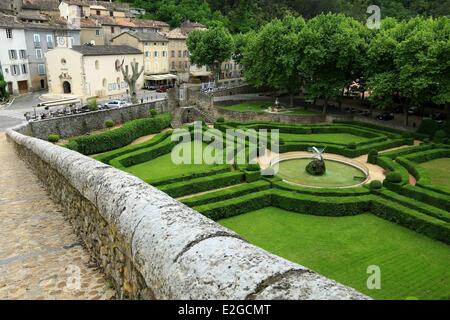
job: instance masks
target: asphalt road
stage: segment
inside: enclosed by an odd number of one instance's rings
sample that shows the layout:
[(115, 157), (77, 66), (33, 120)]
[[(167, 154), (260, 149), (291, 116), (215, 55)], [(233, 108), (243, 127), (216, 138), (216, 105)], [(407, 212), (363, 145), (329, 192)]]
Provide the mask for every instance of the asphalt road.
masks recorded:
[[(20, 96), (16, 97), (13, 102), (8, 106), (0, 107), (0, 133), (11, 127), (13, 127), (22, 123), (26, 121), (24, 115), (27, 112), (34, 112), (34, 106), (41, 102), (38, 97), (46, 92), (37, 92), (35, 93), (30, 93)], [(138, 100), (143, 99), (144, 102), (160, 99), (164, 99), (166, 97), (166, 93), (158, 93), (155, 91), (142, 91), (138, 93)], [(112, 96), (105, 99), (98, 100), (98, 103), (103, 103), (108, 101), (112, 99), (126, 99), (125, 95), (121, 96)]]

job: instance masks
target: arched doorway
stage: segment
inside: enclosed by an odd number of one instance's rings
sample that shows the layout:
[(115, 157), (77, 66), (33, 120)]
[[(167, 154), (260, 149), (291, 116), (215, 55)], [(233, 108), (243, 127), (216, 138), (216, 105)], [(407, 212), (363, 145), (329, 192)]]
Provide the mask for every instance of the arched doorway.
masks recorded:
[(69, 82), (68, 81), (64, 81), (63, 84), (63, 90), (64, 94), (70, 94), (71, 92), (71, 86)]

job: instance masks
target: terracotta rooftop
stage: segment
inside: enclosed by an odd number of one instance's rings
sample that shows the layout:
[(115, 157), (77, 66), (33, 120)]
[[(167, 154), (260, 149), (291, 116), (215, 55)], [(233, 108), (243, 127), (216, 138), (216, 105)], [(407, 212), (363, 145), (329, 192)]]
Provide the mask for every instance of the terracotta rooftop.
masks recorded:
[(48, 11), (54, 11), (58, 10), (58, 9), (60, 2), (59, 0), (23, 0), (22, 8), (27, 9), (41, 10)]
[(183, 40), (187, 39), (187, 35), (185, 33), (184, 34), (180, 28), (175, 28), (170, 31), (165, 33), (165, 36), (169, 39), (179, 40)]
[[(69, 29), (69, 27), (66, 19), (62, 18), (46, 18), (46, 20), (36, 20), (40, 22), (35, 22), (21, 21), (19, 16), (8, 15), (0, 13), (0, 26), (5, 27), (25, 29), (57, 29), (62, 30)], [(25, 19), (29, 18), (34, 16), (26, 15)], [(29, 20), (34, 20), (33, 18)]]
[(126, 33), (138, 39), (139, 41), (144, 42), (146, 41), (150, 42), (154, 41), (159, 42), (168, 42), (168, 39), (163, 35), (155, 31), (153, 32), (125, 32), (120, 34), (113, 38), (113, 39), (122, 35)]

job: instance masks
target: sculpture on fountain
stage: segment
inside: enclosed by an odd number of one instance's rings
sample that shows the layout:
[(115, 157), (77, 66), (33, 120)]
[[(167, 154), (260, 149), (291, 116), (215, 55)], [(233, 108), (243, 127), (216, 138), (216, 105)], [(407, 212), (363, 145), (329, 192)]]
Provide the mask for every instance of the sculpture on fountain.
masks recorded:
[(323, 156), (324, 148), (320, 149), (316, 147), (313, 147), (308, 149), (309, 151), (314, 153), (313, 158), (313, 159), (306, 167), (306, 172), (311, 175), (316, 176), (321, 176), (325, 174), (326, 172), (326, 168)]
[(274, 113), (278, 113), (283, 112), (286, 110), (281, 106), (280, 106), (278, 98), (276, 98), (274, 105), (275, 106), (269, 106), (267, 110), (269, 112)]

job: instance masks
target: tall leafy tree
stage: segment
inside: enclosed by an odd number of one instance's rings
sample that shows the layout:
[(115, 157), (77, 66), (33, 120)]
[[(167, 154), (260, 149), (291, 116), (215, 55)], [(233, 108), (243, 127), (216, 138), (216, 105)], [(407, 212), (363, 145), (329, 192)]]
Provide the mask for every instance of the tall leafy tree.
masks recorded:
[(8, 94), (6, 90), (7, 83), (4, 79), (2, 72), (0, 72), (0, 98), (6, 98)]
[(281, 20), (275, 19), (267, 24), (256, 34), (252, 37), (247, 38), (248, 43), (244, 49), (241, 61), (244, 67), (244, 74), (247, 82), (257, 86), (255, 87), (268, 86), (277, 89), (287, 89), (290, 96), (290, 104), (293, 105), (293, 97), (295, 93), (299, 88), (302, 80), (302, 76), (298, 68), (302, 59), (301, 51), (299, 45), (300, 43), (299, 34), (305, 26), (304, 18), (288, 16)]
[(367, 51), (365, 69), (365, 75), (367, 78), (367, 86), (370, 92), (371, 107), (373, 105), (380, 109), (385, 109), (391, 106), (394, 102), (393, 98), (395, 94), (399, 92), (398, 84), (399, 72), (395, 61), (398, 44), (397, 37), (395, 37), (395, 29), (399, 23), (394, 19), (386, 19), (382, 21), (382, 28), (376, 34), (371, 41)]
[[(450, 104), (450, 31), (450, 18), (446, 17), (443, 17), (436, 20), (433, 27), (436, 36), (434, 44), (430, 54), (433, 58), (434, 66), (434, 70), (436, 90), (435, 94), (432, 99), (434, 103), (444, 106), (445, 111), (448, 113), (448, 108)], [(449, 119), (447, 123), (450, 123)]]
[(300, 34), (300, 43), (303, 53), (303, 57), (300, 68), (306, 77), (306, 88), (308, 96), (315, 99), (319, 98), (323, 98), (324, 102), (323, 107), (323, 113), (326, 114), (329, 100), (333, 98), (341, 98), (343, 89), (362, 76), (363, 67), (367, 46), (368, 29), (360, 23), (353, 19), (340, 14), (322, 14), (310, 20)]
[(222, 62), (230, 59), (234, 51), (234, 42), (233, 38), (227, 29), (223, 26), (219, 25), (215, 25), (207, 30), (196, 30), (190, 33), (187, 40), (187, 45), (190, 52), (190, 59), (192, 63), (203, 66), (209, 66), (213, 72), (216, 82), (219, 78), (220, 74), (220, 69)]

